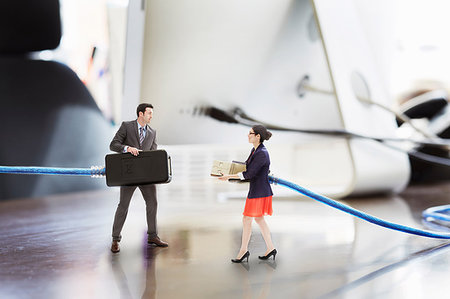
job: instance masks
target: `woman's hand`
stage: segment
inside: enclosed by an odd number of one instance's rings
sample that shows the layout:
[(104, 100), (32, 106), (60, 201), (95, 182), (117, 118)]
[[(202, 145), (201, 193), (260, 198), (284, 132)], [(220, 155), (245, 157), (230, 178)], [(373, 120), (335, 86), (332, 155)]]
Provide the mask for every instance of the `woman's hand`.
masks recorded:
[(239, 176), (237, 175), (225, 175), (218, 178), (221, 180), (228, 180), (232, 178), (237, 179), (239, 179)]
[(228, 175), (224, 176), (222, 176), (217, 179), (221, 180), (225, 180), (224, 181), (229, 179), (231, 177)]

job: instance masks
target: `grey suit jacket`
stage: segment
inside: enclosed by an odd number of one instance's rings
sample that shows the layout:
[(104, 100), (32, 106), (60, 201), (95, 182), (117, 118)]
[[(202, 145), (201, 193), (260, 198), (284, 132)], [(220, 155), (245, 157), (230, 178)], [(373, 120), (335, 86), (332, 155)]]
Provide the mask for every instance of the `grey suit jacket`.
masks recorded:
[(142, 146), (140, 146), (139, 141), (139, 137), (137, 119), (132, 121), (124, 121), (121, 125), (110, 144), (110, 150), (120, 153), (123, 153), (124, 147), (129, 146), (134, 147), (141, 150), (157, 150), (156, 135), (156, 131), (150, 127), (151, 126), (146, 125), (146, 135), (144, 140)]

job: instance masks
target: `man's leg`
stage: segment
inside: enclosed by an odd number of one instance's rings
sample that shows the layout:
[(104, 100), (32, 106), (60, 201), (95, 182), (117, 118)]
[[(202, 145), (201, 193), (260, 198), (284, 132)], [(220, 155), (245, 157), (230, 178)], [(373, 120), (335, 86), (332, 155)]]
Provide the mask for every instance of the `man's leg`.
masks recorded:
[(157, 232), (157, 223), (156, 219), (157, 209), (157, 203), (156, 186), (152, 184), (148, 185), (143, 185), (139, 186), (140, 189), (143, 195), (143, 197), (146, 203), (146, 211), (148, 231), (147, 230), (148, 236), (148, 244), (155, 245), (161, 247), (167, 247), (168, 245), (167, 243), (159, 239)]
[(149, 239), (157, 237), (157, 228), (156, 219), (157, 209), (156, 186), (152, 184), (147, 185), (143, 185), (139, 186), (146, 204), (146, 211), (147, 225), (148, 231), (147, 231)]
[(121, 241), (121, 231), (127, 216), (129, 205), (136, 186), (121, 186), (120, 189), (120, 200), (115, 214), (112, 232), (113, 241)]

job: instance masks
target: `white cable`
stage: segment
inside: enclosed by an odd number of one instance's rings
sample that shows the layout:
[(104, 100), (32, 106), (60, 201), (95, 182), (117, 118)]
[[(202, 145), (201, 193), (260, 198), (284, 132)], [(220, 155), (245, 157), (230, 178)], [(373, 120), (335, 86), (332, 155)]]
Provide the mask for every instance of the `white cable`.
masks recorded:
[[(440, 138), (434, 134), (425, 131), (415, 125), (414, 124), (409, 117), (402, 113), (399, 113), (392, 109), (384, 105), (375, 102), (369, 99), (357, 96), (358, 100), (365, 103), (374, 105), (383, 109), (393, 114), (404, 122), (408, 124), (415, 130), (421, 134), (425, 137), (430, 139), (432, 140), (441, 139), (443, 138)], [(318, 93), (330, 95), (335, 95), (333, 92), (315, 87), (305, 83), (302, 87), (305, 91), (306, 90)]]

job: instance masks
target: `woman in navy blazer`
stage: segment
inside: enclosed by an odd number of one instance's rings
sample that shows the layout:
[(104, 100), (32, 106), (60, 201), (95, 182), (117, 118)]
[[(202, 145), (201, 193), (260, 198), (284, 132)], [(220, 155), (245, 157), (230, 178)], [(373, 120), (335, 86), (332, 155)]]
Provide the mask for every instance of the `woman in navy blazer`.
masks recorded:
[(268, 178), (270, 162), (269, 154), (263, 143), (265, 140), (269, 140), (272, 135), (263, 125), (255, 125), (250, 130), (248, 136), (248, 141), (254, 145), (246, 162), (246, 171), (235, 175), (221, 176), (220, 180), (227, 180), (231, 178), (237, 178), (250, 181), (250, 185), (243, 214), (243, 228), (241, 248), (237, 256), (232, 262), (239, 263), (248, 258), (250, 254), (248, 250), (248, 245), (252, 231), (251, 227), (253, 218), (259, 226), (267, 247), (266, 253), (258, 258), (265, 260), (273, 256), (274, 261), (277, 253), (272, 241), (269, 228), (263, 216), (272, 215), (272, 197), (273, 193)]

